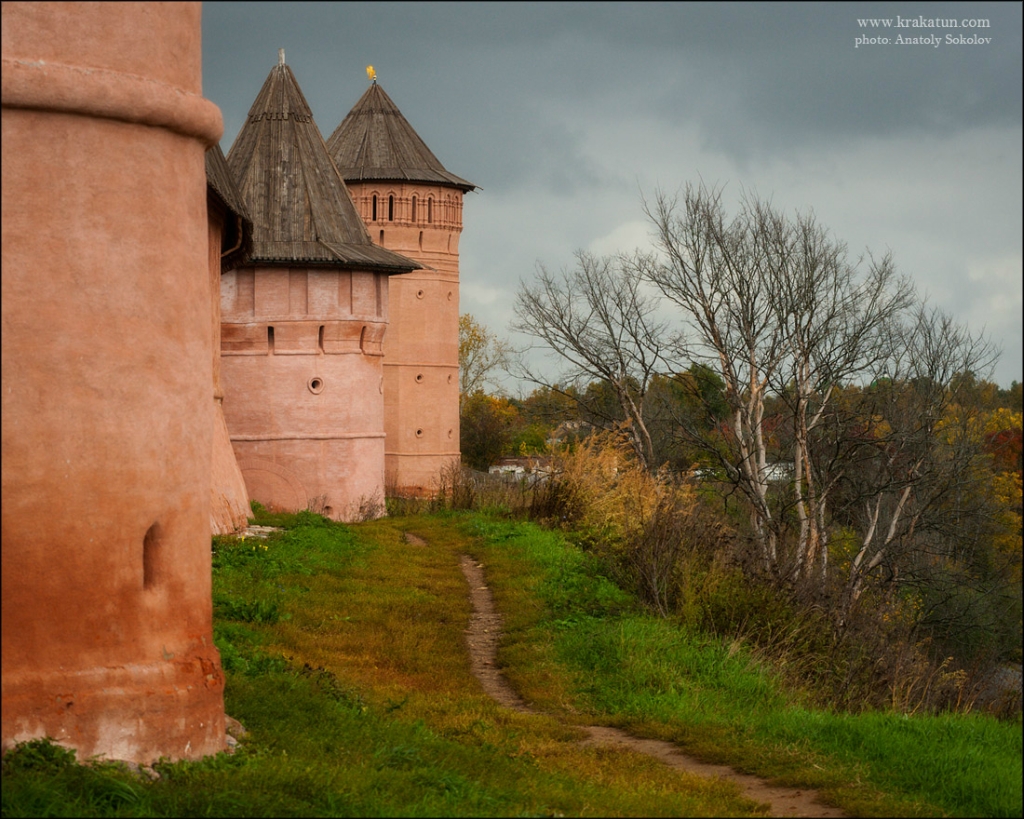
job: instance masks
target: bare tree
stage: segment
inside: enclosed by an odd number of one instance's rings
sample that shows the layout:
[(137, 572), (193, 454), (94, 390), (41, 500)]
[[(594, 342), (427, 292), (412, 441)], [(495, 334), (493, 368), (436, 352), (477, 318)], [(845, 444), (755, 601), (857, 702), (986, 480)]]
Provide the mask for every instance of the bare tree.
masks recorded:
[[(824, 461), (814, 458), (815, 431), (827, 415), (835, 388), (874, 370), (890, 356), (891, 327), (914, 301), (910, 283), (897, 277), (890, 257), (868, 260), (866, 273), (859, 272), (863, 260), (849, 261), (847, 248), (819, 225), (812, 214), (788, 218), (765, 202), (746, 197), (736, 218), (727, 223), (719, 189), (688, 186), (681, 202), (661, 194), (645, 209), (656, 230), (660, 254), (645, 258), (642, 273), (679, 307), (688, 326), (692, 353), (714, 368), (724, 380), (731, 413), (731, 447), (724, 450), (718, 441), (708, 443), (750, 504), (752, 528), (764, 568), (797, 580), (812, 576), (825, 577), (828, 555), (828, 496), (842, 472), (823, 468)], [(773, 507), (764, 414), (769, 397), (785, 409), (789, 430), (788, 453), (794, 467), (787, 497)], [(785, 550), (780, 548), (783, 511), (796, 515), (798, 531)]]
[[(890, 256), (851, 259), (846, 248), (809, 214), (787, 217), (765, 202), (746, 196), (735, 218), (727, 219), (720, 190), (690, 186), (680, 198), (660, 194), (644, 208), (656, 234), (656, 252), (607, 260), (580, 253), (576, 268), (555, 277), (542, 268), (536, 284), (523, 286), (516, 301), (517, 328), (535, 337), (570, 365), (565, 375), (572, 384), (599, 379), (612, 386), (641, 463), (655, 466), (643, 402), (654, 377), (684, 356), (693, 362), (691, 377), (673, 379), (692, 401), (676, 419), (675, 431), (714, 460), (747, 503), (755, 561), (763, 571), (820, 593), (827, 589), (831, 531), (845, 526), (844, 547), (853, 549), (845, 565), (837, 621), (840, 625), (872, 576), (897, 573), (934, 544), (936, 532), (950, 524), (951, 492), (969, 493), (979, 448), (955, 410), (964, 373), (982, 374), (996, 361), (994, 348), (941, 313), (920, 305), (909, 282), (897, 274)], [(684, 330), (677, 337), (655, 316), (656, 302), (642, 287), (648, 282), (677, 308)], [(783, 458), (793, 465), (788, 479), (780, 481), (771, 461)], [(724, 390), (708, 390), (704, 371), (721, 380)], [(721, 418), (724, 399), (728, 420), (708, 425), (708, 418)], [(692, 412), (693, 402), (704, 402), (708, 412)]]
[(910, 283), (897, 277), (889, 254), (879, 260), (869, 258), (866, 274), (858, 276), (858, 266), (848, 262), (846, 246), (832, 238), (811, 216), (799, 215), (789, 223), (759, 204), (759, 223), (773, 245), (780, 264), (772, 267), (770, 290), (786, 353), (777, 371), (773, 391), (788, 408), (792, 426), (793, 504), (800, 525), (791, 568), (795, 579), (818, 571), (823, 578), (827, 568), (827, 499), (838, 478), (836, 471), (815, 468), (822, 463), (812, 458), (813, 434), (831, 407), (831, 398), (837, 387), (873, 372), (893, 354), (888, 331), (915, 300)]
[(951, 523), (961, 527), (966, 521), (940, 521), (948, 508), (947, 500), (954, 495), (977, 495), (970, 486), (985, 474), (977, 469), (981, 443), (971, 434), (972, 410), (962, 399), (968, 382), (959, 375), (989, 371), (998, 354), (983, 336), (974, 336), (943, 312), (920, 305), (903, 325), (895, 326), (892, 353), (879, 372), (886, 377), (882, 388), (862, 392), (857, 417), (872, 419), (872, 434), (858, 436), (849, 455), (850, 466), (845, 473), (846, 505), (858, 535), (858, 547), (849, 567), (841, 613), (844, 618), (861, 594), (868, 576), (885, 568), (890, 575), (907, 566), (906, 557), (937, 549), (934, 534)]
[[(634, 273), (636, 267), (623, 257), (599, 257), (581, 251), (576, 254), (577, 266), (556, 276), (541, 266), (535, 284), (521, 284), (514, 307), (516, 318), (513, 329), (532, 336), (550, 351), (554, 351), (567, 366), (555, 380), (557, 384), (584, 387), (596, 379), (610, 384), (622, 414), (633, 450), (643, 467), (653, 468), (653, 446), (644, 416), (644, 403), (652, 377), (657, 373), (671, 345), (664, 322), (656, 318), (657, 300), (644, 291), (644, 284)], [(522, 362), (520, 376), (535, 383), (550, 386), (552, 379), (545, 378), (527, 364)], [(584, 400), (585, 388), (563, 392), (578, 401)]]
[(474, 319), (471, 314), (462, 314), (459, 319), (460, 404), (467, 397), (490, 386), (495, 387), (494, 373), (507, 369), (512, 351), (512, 345), (499, 338)]
[(730, 223), (726, 219), (720, 191), (689, 187), (686, 191), (680, 212), (677, 199), (659, 195), (653, 205), (644, 208), (655, 229), (660, 254), (637, 258), (639, 273), (678, 306), (687, 329), (691, 357), (713, 369), (723, 380), (730, 413), (731, 447), (726, 451), (699, 432), (692, 440), (714, 455), (749, 503), (751, 525), (763, 569), (773, 570), (778, 561), (778, 530), (769, 498), (770, 482), (768, 477), (764, 417), (766, 394), (785, 352), (782, 330), (776, 319), (770, 286), (772, 282), (771, 265), (780, 263), (772, 257), (769, 237), (759, 232), (758, 213), (748, 208)]

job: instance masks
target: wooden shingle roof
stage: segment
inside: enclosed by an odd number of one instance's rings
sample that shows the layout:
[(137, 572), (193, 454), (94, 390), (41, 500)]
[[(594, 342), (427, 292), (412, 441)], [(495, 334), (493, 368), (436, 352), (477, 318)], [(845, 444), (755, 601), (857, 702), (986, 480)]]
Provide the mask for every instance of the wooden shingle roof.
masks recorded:
[(415, 131), (383, 89), (374, 81), (327, 141), (328, 150), (345, 181), (407, 181), (439, 184), (458, 188), (465, 192), (475, 189), (475, 185), (447, 171)]
[(209, 191), (227, 212), (234, 215), (235, 220), (229, 220), (225, 228), (228, 253), (221, 256), (222, 270), (227, 270), (242, 264), (251, 256), (253, 227), (251, 218), (238, 190), (219, 144), (215, 144), (206, 151), (205, 158), (206, 177)]
[(283, 54), (261, 89), (227, 157), (227, 163), (253, 221), (253, 263), (322, 263), (392, 273), (408, 272), (422, 266), (417, 262), (373, 244), (329, 153), (309, 107), (290, 68), (283, 63)]

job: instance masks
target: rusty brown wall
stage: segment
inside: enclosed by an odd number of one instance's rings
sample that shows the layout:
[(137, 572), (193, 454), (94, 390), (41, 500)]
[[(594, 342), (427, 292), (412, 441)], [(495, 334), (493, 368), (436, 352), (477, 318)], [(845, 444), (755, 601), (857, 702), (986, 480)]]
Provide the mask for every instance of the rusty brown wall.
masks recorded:
[(2, 328), (2, 635), (4, 744), (46, 734), (86, 756), (98, 754), (148, 763), (157, 757), (192, 758), (224, 747), (223, 677), (212, 639), (210, 572), (210, 471), (213, 427), (211, 306), (204, 152), (223, 130), (218, 109), (201, 97), (199, 3), (3, 3), (2, 29)]

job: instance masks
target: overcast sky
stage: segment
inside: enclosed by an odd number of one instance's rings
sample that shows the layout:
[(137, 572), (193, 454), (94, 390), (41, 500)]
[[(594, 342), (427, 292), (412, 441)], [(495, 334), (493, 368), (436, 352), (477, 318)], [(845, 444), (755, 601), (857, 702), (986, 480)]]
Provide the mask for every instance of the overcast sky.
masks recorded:
[[(505, 338), (518, 282), (533, 278), (538, 262), (554, 270), (571, 265), (576, 248), (606, 253), (650, 245), (640, 197), (701, 180), (724, 187), (731, 205), (748, 190), (791, 212), (810, 210), (855, 253), (891, 251), (898, 266), (930, 301), (1003, 348), (994, 379), (1003, 386), (1022, 379), (1022, 22), (1020, 4), (954, 3), (704, 4), (674, 3), (206, 3), (203, 14), (204, 94), (224, 111), (226, 153), (282, 47), (325, 139), (367, 88), (366, 65), (373, 64), (380, 84), (446, 168), (481, 188), (465, 197), (461, 257), (461, 308)], [(858, 20), (910, 21), (984, 20), (988, 27), (864, 28)], [(855, 45), (858, 36), (889, 38), (889, 44)], [(896, 44), (898, 36), (940, 43)], [(985, 37), (991, 42), (948, 42)]]

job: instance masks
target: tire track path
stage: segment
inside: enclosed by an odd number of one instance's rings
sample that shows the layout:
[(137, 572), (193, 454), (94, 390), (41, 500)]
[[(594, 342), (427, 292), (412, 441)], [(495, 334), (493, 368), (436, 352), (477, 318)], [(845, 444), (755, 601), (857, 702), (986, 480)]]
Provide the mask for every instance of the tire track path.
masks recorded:
[[(636, 737), (618, 728), (602, 726), (578, 726), (589, 735), (581, 744), (585, 746), (599, 745), (623, 748), (651, 756), (676, 769), (701, 776), (718, 777), (737, 783), (746, 798), (770, 805), (772, 817), (847, 817), (846, 812), (820, 802), (815, 791), (774, 786), (758, 777), (741, 773), (727, 766), (706, 763), (685, 754), (670, 742)], [(497, 649), (501, 634), (501, 618), (494, 605), (493, 596), (485, 580), (483, 565), (463, 554), (460, 559), (460, 565), (469, 585), (473, 612), (466, 634), (472, 672), (480, 682), (485, 692), (501, 705), (523, 713), (540, 714), (519, 697), (504, 678), (497, 664)]]

